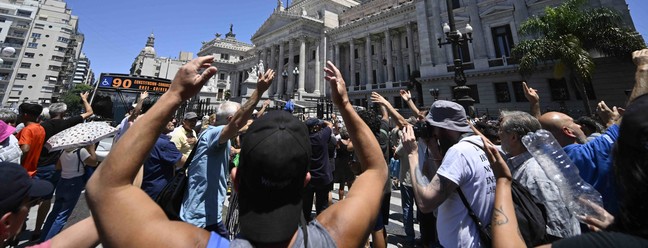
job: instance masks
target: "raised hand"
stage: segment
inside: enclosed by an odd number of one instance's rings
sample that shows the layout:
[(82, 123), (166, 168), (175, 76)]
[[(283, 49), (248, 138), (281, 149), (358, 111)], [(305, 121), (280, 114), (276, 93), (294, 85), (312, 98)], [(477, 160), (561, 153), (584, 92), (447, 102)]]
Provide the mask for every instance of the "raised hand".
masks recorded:
[(378, 103), (382, 105), (387, 105), (385, 104), (389, 103), (385, 98), (378, 93), (376, 92), (372, 92), (371, 96), (371, 100), (374, 102)]
[(407, 154), (411, 154), (418, 153), (418, 147), (416, 139), (413, 128), (411, 125), (406, 125), (403, 129), (403, 136), (402, 140), (403, 148), (406, 152)]
[(633, 61), (637, 66), (638, 67), (644, 66), (648, 66), (648, 49), (641, 49), (643, 50), (634, 51), (632, 55)]
[(611, 110), (604, 101), (600, 101), (597, 106), (596, 111), (600, 118), (605, 122), (614, 121), (620, 118), (620, 114), (616, 106), (614, 106)]
[(539, 102), (539, 96), (536, 89), (528, 87), (527, 83), (525, 82), (523, 82), (523, 86), (524, 94), (527, 100), (532, 103), (536, 103)]
[(327, 60), (327, 67), (323, 69), (327, 75), (325, 78), (330, 83), (331, 89), (331, 97), (332, 101), (336, 106), (340, 107), (344, 106), (349, 103), (349, 99), (347, 93), (345, 82), (340, 72), (336, 66), (331, 62)]
[(82, 100), (87, 102), (87, 99), (89, 95), (89, 92), (85, 91), (87, 92), (80, 93), (80, 96)]
[(143, 91), (145, 92), (140, 93), (140, 100), (142, 100), (148, 98), (149, 94), (147, 91)]
[(484, 146), (484, 150), (493, 170), (494, 174), (496, 178), (506, 178), (512, 181), (512, 175), (505, 161), (494, 144), (469, 122), (468, 123), (470, 126), (474, 133), (480, 136), (483, 142)]
[(270, 86), (274, 78), (275, 74), (274, 70), (270, 69), (269, 69), (263, 74), (259, 73), (260, 77), (258, 78), (257, 85), (257, 90), (261, 93), (265, 92)]
[(400, 92), (401, 98), (405, 101), (407, 102), (408, 101), (411, 99), (411, 94), (409, 90), (402, 90), (401, 88)]
[(267, 100), (264, 101), (262, 105), (265, 107), (269, 106), (271, 102), (268, 98)]
[[(211, 56), (204, 56), (195, 59), (184, 65), (180, 68), (173, 81), (167, 93), (176, 94), (180, 97), (182, 101), (187, 100), (197, 94), (205, 83), (213, 76), (217, 73), (217, 68), (211, 65), (215, 57)], [(199, 71), (200, 69), (205, 69), (200, 75)]]

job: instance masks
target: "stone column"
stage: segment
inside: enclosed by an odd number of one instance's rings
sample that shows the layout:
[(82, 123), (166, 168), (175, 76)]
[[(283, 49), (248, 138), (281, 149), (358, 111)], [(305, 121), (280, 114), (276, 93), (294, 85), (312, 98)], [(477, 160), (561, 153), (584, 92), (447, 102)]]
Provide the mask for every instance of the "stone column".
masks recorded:
[(402, 44), (401, 39), (402, 37), (399, 31), (395, 37), (396, 39), (395, 43), (396, 55), (397, 56), (396, 60), (398, 64), (395, 68), (396, 74), (396, 81), (402, 81), (404, 72), (403, 68), (404, 66), (403, 59)]
[(349, 61), (350, 71), (349, 75), (351, 84), (349, 85), (354, 86), (358, 85), (357, 84), (357, 82), (355, 80), (355, 73), (356, 75), (355, 66), (355, 56), (354, 58), (355, 50), (355, 46), (353, 37), (349, 43)]
[(293, 71), (295, 67), (294, 58), (294, 48), (293, 50), (294, 44), (294, 39), (290, 39), (289, 42), (289, 48), (288, 46), (289, 52), (289, 60), (288, 64), (289, 64), (287, 71), (288, 75), (288, 80), (286, 89), (286, 93), (288, 96), (292, 96), (294, 90), (295, 76), (292, 72)]
[(315, 68), (314, 66), (315, 74), (315, 80), (314, 78), (315, 84), (315, 88), (313, 93), (319, 95), (320, 95), (321, 77), (321, 72), (322, 70), (320, 66), (320, 53), (320, 49), (323, 47), (324, 39), (322, 39), (318, 42), (314, 44), (316, 44), (315, 57)]
[(416, 62), (414, 48), (414, 43), (413, 41), (414, 37), (413, 32), (412, 23), (408, 23), (406, 26), (407, 33), (408, 56), (410, 68), (410, 70), (409, 74), (411, 75), (412, 72), (416, 70)]
[[(485, 38), (482, 26), (481, 18), (479, 18), (479, 9), (477, 6), (477, 0), (469, 0), (466, 6), (466, 9), (469, 15), (476, 18), (471, 18), (471, 23), (470, 23), (473, 28), (473, 35), (472, 33), (473, 40), (472, 44), (473, 48), (472, 53), (474, 53), (473, 56), (474, 59), (482, 59), (487, 58), (487, 47)], [(461, 30), (463, 34), (464, 32), (465, 24), (461, 26), (457, 26), (457, 29)], [(525, 8), (524, 5), (518, 8)], [(516, 28), (512, 28), (513, 31)], [(524, 20), (523, 18), (519, 20)], [(470, 46), (470, 43), (467, 44)]]
[[(272, 44), (270, 47), (270, 55), (268, 63), (268, 68), (275, 70), (275, 76), (280, 75), (279, 73), (278, 75), (276, 70), (277, 70), (275, 61), (276, 57), (276, 48), (275, 44)], [(271, 85), (271, 89), (269, 93), (269, 96), (274, 96), (276, 93), (278, 84), (276, 82), (279, 80), (275, 80), (275, 82)]]
[(334, 46), (334, 60), (335, 66), (341, 66), (340, 61), (340, 46), (337, 42)]
[(277, 61), (278, 66), (277, 67), (276, 78), (280, 79), (278, 84), (277, 85), (277, 90), (275, 93), (275, 97), (279, 97), (279, 96), (284, 94), (285, 89), (284, 88), (285, 80), (282, 75), (283, 71), (285, 70), (283, 60), (284, 62), (284, 42), (280, 40), (279, 45), (279, 57)]
[(305, 85), (306, 63), (306, 59), (307, 61), (306, 52), (306, 39), (303, 35), (300, 39), (300, 47), (299, 72), (300, 70), (298, 85), (298, 92), (300, 96), (300, 101), (302, 93), (305, 93)]
[(385, 82), (384, 71), (383, 57), (384, 58), (385, 58), (383, 46), (384, 42), (384, 38), (383, 40), (378, 34), (378, 42), (376, 47), (377, 61), (377, 65), (376, 72), (377, 70), (376, 77), (376, 81), (378, 84), (383, 83)]
[(392, 69), (393, 65), (392, 54), (392, 42), (390, 32), (390, 30), (388, 29), (384, 31), (385, 39), (385, 45), (386, 51), (385, 55), (387, 64), (386, 66), (387, 74), (387, 81), (389, 82), (393, 82), (395, 81), (394, 72)]
[(371, 34), (368, 34), (365, 39), (365, 53), (366, 79), (367, 80), (366, 84), (373, 84), (373, 73), (372, 64), (371, 43)]

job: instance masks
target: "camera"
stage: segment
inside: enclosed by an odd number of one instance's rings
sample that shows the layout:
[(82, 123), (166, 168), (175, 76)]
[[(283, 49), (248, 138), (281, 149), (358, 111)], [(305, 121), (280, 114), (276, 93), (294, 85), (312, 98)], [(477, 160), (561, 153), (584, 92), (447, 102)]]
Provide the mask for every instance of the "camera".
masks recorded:
[(420, 121), (413, 125), (413, 130), (416, 138), (429, 138), (433, 136), (433, 126), (431, 126), (428, 122), (424, 121)]

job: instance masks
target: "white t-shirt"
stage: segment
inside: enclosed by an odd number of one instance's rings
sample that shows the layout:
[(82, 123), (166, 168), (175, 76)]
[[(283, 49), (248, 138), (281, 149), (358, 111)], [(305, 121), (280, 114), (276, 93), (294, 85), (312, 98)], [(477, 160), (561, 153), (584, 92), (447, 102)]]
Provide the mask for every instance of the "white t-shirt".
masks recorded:
[(70, 152), (65, 151), (61, 154), (60, 159), (61, 164), (62, 168), (61, 177), (67, 179), (69, 179), (84, 175), (85, 171), (84, 165), (83, 161), (87, 159), (90, 155), (88, 151), (84, 148), (78, 150), (80, 154), (81, 161), (78, 160), (77, 150)]
[[(466, 141), (469, 140), (482, 146), (482, 142), (479, 136), (471, 136), (463, 139), (448, 150), (437, 173), (453, 182), (460, 187), (467, 199), (472, 209), (484, 225), (488, 225), (491, 219), (495, 193), (496, 180), (484, 151), (480, 148)], [(448, 248), (457, 247), (481, 247), (478, 228), (471, 218), (458, 193), (454, 192), (438, 207), (437, 228), (441, 245)]]

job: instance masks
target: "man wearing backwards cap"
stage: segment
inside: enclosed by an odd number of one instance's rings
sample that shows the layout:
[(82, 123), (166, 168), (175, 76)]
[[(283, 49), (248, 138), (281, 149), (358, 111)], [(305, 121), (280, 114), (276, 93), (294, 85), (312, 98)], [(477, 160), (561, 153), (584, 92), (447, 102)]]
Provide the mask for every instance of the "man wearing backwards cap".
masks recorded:
[[(468, 136), (471, 132), (464, 109), (461, 105), (450, 101), (438, 100), (433, 103), (425, 120), (434, 128), (433, 137), (426, 142), (429, 149), (440, 149), (444, 157), (430, 184), (426, 185), (420, 184), (420, 170), (417, 166), (417, 162), (410, 163), (410, 171), (417, 204), (423, 213), (428, 213), (438, 208), (437, 221), (437, 230), (440, 243), (444, 247), (482, 247), (477, 226), (470, 216), (457, 191), (458, 188), (463, 192), (471, 208), (484, 225), (489, 225), (491, 218), (492, 208), (494, 200), (495, 184), (494, 176), (484, 152), (481, 148), (482, 144), (479, 136)], [(417, 150), (412, 151), (415, 155)], [(436, 160), (441, 158), (432, 158)]]
[[(131, 184), (141, 163), (154, 143), (157, 134), (173, 111), (179, 107), (183, 101), (198, 93), (200, 89), (216, 72), (216, 68), (211, 67), (214, 57), (209, 56), (197, 58), (181, 68), (168, 91), (163, 95), (150, 113), (143, 117), (145, 121), (135, 123), (113, 150), (90, 180), (87, 186), (89, 203), (104, 245), (114, 247), (183, 247), (187, 246), (204, 247), (216, 247), (228, 245), (221, 236), (185, 223), (169, 221), (161, 208), (139, 189)], [(294, 118), (279, 114), (268, 114), (252, 125), (244, 141), (245, 154), (239, 171), (233, 171), (235, 189), (240, 190), (241, 224), (241, 235), (248, 241), (257, 246), (273, 245), (283, 247), (299, 245), (303, 231), (298, 228), (298, 221), (301, 217), (299, 187), (309, 180), (308, 167), (308, 149), (305, 144), (308, 139), (306, 127), (297, 125)], [(379, 211), (382, 190), (374, 186), (375, 182), (387, 180), (387, 167), (382, 156), (373, 156), (381, 153), (378, 143), (371, 132), (355, 113), (346, 93), (346, 86), (338, 69), (328, 61), (327, 78), (331, 85), (333, 101), (341, 112), (353, 141), (358, 147), (358, 153), (364, 172), (356, 180), (347, 198), (328, 208), (307, 226), (309, 245), (330, 244), (331, 239), (338, 246), (358, 247), (363, 244)], [(277, 198), (257, 204), (258, 199), (248, 198), (258, 196), (252, 189), (265, 193), (279, 191), (285, 195)], [(285, 138), (294, 141), (289, 150), (273, 143)], [(296, 168), (292, 172), (271, 170), (280, 166)], [(258, 88), (268, 89), (269, 82), (256, 84)], [(243, 240), (236, 240), (233, 245), (248, 243)], [(200, 68), (205, 68), (201, 75), (197, 73)], [(303, 150), (299, 154), (295, 150)]]
[[(21, 230), (33, 201), (52, 193), (53, 189), (52, 184), (45, 180), (31, 179), (25, 170), (18, 164), (6, 162), (0, 162), (0, 247), (5, 247)], [(53, 238), (36, 247), (95, 247), (98, 242), (98, 236), (93, 219), (89, 217), (68, 228)]]

